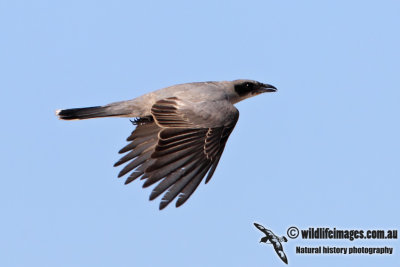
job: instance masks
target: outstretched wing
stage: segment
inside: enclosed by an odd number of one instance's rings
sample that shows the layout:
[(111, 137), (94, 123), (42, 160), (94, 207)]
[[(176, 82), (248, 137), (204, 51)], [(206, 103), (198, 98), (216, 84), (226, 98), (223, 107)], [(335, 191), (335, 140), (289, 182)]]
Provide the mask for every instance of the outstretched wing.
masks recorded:
[(267, 231), (270, 231), (263, 226), (257, 223), (254, 223), (254, 224), (256, 227), (258, 229), (267, 235), (269, 235), (269, 232)]
[(283, 250), (283, 248), (280, 242), (275, 242), (277, 243), (273, 243), (274, 248), (276, 252), (282, 261), (286, 263), (287, 265), (288, 263), (288, 261), (286, 256)]
[(117, 176), (121, 177), (130, 173), (125, 183), (129, 183), (139, 177), (146, 180), (142, 187), (147, 187), (159, 182), (150, 195), (150, 200), (154, 199), (165, 192), (160, 204), (160, 209), (164, 208), (179, 195), (176, 205), (178, 207), (184, 203), (190, 197), (207, 173), (206, 183), (210, 180), (217, 166), (229, 136), (237, 122), (239, 115), (238, 110), (226, 100), (212, 103), (207, 102), (191, 103), (184, 102), (174, 97), (161, 100), (155, 103), (151, 110), (152, 116), (136, 120), (137, 127), (127, 139), (130, 143), (119, 152), (128, 153), (113, 166), (118, 166), (126, 162), (127, 164)]

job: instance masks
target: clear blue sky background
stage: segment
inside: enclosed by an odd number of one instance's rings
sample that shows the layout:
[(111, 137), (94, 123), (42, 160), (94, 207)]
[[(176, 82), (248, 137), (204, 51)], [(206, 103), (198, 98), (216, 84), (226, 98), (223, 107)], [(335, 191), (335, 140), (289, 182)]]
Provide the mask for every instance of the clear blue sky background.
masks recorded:
[[(257, 243), (263, 235), (251, 225), (255, 220), (282, 236), (291, 225), (301, 228), (324, 226), (346, 229), (400, 229), (399, 201), (400, 116), (400, 1), (67, 1), (4, 1), (0, 2), (0, 43), (1, 175), (0, 266), (284, 266), (270, 246)], [(125, 139), (134, 128), (128, 119), (104, 119), (68, 122), (56, 120), (55, 109), (97, 105), (136, 97), (150, 91), (174, 84), (195, 81), (230, 80), (248, 78), (273, 84), (279, 89), (278, 93), (261, 95), (238, 104), (240, 119), (229, 140), (220, 164), (211, 182), (201, 186), (183, 207), (176, 209), (173, 205), (162, 211), (158, 211), (158, 201), (148, 202), (150, 189), (143, 190), (139, 181), (126, 186), (116, 178), (119, 169), (111, 167), (119, 158), (117, 151), (126, 144)], [(283, 244), (291, 266), (400, 266), (399, 240), (311, 241), (296, 239)], [(317, 256), (295, 254), (295, 246), (394, 246), (395, 255)]]

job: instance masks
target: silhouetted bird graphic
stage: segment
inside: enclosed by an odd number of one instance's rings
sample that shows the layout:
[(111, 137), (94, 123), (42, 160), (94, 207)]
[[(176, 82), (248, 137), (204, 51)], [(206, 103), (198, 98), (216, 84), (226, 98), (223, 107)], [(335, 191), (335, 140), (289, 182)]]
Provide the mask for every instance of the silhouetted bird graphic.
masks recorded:
[[(288, 264), (288, 261), (286, 256), (283, 250), (283, 246), (282, 246), (281, 242), (287, 242), (287, 238), (285, 236), (279, 237), (274, 234), (271, 230), (267, 229), (261, 225), (260, 224), (254, 223), (255, 226), (267, 236), (261, 238), (260, 242), (261, 242), (273, 245), (276, 252), (282, 261)], [(267, 242), (270, 241), (270, 243)]]

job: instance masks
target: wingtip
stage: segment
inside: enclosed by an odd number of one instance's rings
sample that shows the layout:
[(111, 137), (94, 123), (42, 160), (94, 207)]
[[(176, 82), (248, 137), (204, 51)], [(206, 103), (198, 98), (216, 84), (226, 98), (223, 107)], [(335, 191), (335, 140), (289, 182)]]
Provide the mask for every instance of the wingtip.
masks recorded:
[(151, 201), (155, 199), (156, 197), (157, 199), (158, 194), (153, 190), (150, 195), (149, 197), (149, 201)]
[[(117, 178), (120, 178), (124, 176), (126, 174), (121, 170), (118, 174)], [(115, 165), (114, 167), (116, 167)], [(118, 165), (117, 164), (117, 166), (118, 166)]]
[(180, 198), (176, 201), (175, 206), (177, 208), (178, 208), (184, 204), (186, 200), (182, 199), (184, 198)]
[(160, 210), (164, 209), (166, 207), (170, 204), (172, 200), (170, 201), (163, 198), (160, 202), (159, 209)]
[(164, 202), (160, 202), (159, 209), (159, 210), (163, 210), (169, 203)]
[[(114, 163), (113, 167), (117, 167), (121, 165), (123, 163), (120, 161), (116, 161), (118, 162)], [(117, 177), (119, 178), (123, 175), (119, 176)]]

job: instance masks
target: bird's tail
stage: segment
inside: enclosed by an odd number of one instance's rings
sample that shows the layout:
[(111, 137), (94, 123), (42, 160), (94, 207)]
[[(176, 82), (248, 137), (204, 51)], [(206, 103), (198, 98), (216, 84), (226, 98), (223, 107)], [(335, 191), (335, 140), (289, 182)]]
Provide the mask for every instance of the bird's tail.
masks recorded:
[(59, 119), (66, 120), (78, 120), (95, 118), (106, 117), (113, 117), (117, 116), (122, 117), (133, 117), (132, 110), (129, 106), (118, 103), (113, 103), (115, 104), (111, 104), (104, 106), (100, 106), (80, 108), (67, 109), (57, 110), (56, 113)]

